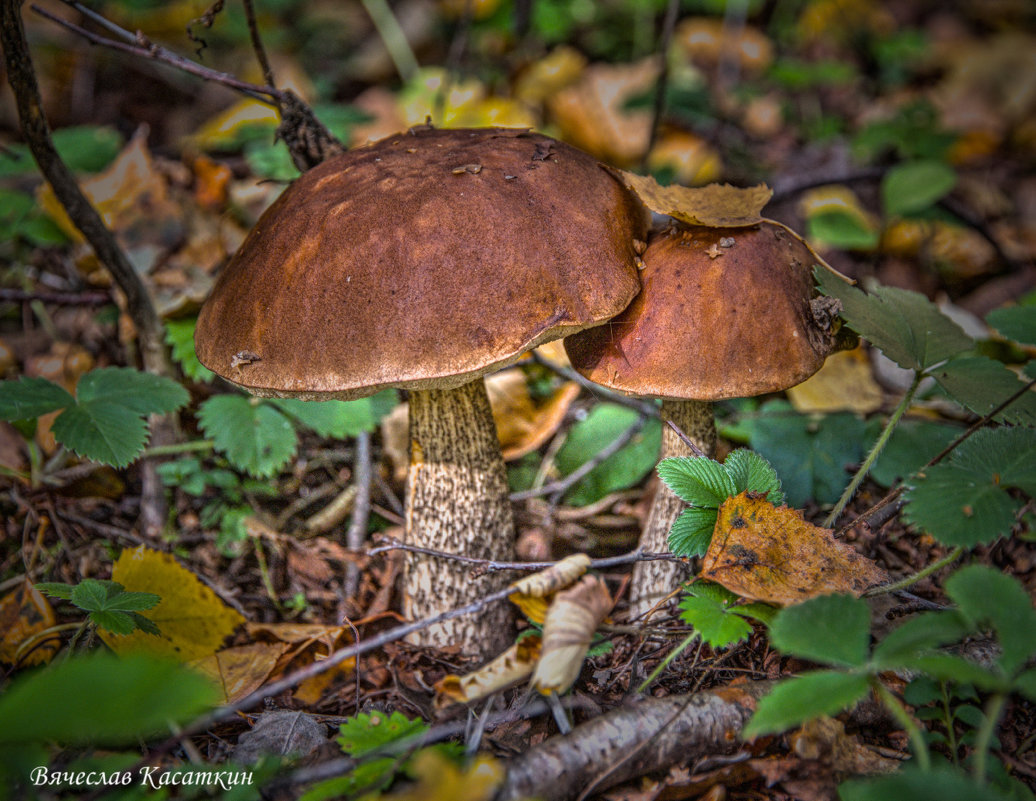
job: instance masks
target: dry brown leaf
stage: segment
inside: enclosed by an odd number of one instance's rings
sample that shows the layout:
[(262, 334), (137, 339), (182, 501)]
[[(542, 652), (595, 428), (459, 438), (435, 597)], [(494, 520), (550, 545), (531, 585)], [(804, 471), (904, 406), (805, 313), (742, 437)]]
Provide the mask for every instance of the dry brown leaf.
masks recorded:
[(551, 567), (520, 579), (511, 585), (512, 591), (508, 597), (511, 602), (515, 604), (530, 621), (542, 625), (550, 603), (550, 596), (570, 586), (586, 572), (591, 560), (586, 554), (578, 553), (564, 558)]
[(547, 612), (543, 627), (542, 655), (533, 674), (531, 685), (544, 695), (566, 692), (576, 680), (596, 629), (614, 605), (614, 601), (604, 581), (596, 575), (584, 575), (576, 585), (557, 594)]
[(55, 615), (47, 599), (35, 589), (29, 579), (25, 580), (0, 599), (0, 663), (24, 666), (48, 663), (57, 652), (59, 641), (57, 637), (52, 640), (41, 640), (23, 655), (18, 654), (19, 649), (29, 640), (57, 624)]
[(868, 775), (893, 772), (901, 765), (900, 761), (883, 757), (868, 748), (855, 736), (846, 735), (844, 723), (830, 717), (822, 716), (808, 721), (796, 732), (788, 737), (796, 754), (803, 759), (821, 761), (841, 774), (857, 774)]
[(733, 592), (748, 599), (783, 605), (797, 603), (822, 594), (845, 592), (858, 596), (871, 587), (888, 581), (888, 575), (872, 561), (859, 554), (850, 546), (834, 538), (831, 530), (814, 526), (803, 519), (802, 513), (786, 506), (775, 507), (757, 493), (746, 492), (728, 499), (720, 508), (711, 544), (703, 560), (702, 577), (721, 584)]
[(761, 210), (772, 197), (772, 190), (764, 184), (746, 188), (735, 187), (725, 184), (715, 184), (693, 188), (678, 185), (662, 186), (651, 176), (642, 176), (623, 171), (611, 170), (614, 174), (630, 188), (651, 211), (670, 216), (684, 223), (709, 227), (746, 227), (762, 222)]
[(249, 694), (260, 687), (271, 674), (280, 658), (288, 646), (283, 643), (254, 643), (249, 645), (227, 648), (192, 663), (192, 667), (212, 679), (223, 694), (222, 703), (231, 703)]
[[(352, 630), (347, 626), (289, 623), (272, 623), (268, 624), (247, 624), (246, 632), (257, 641), (276, 641), (287, 645), (273, 671), (275, 675), (325, 659), (338, 649), (353, 643)], [(318, 702), (327, 687), (339, 678), (350, 674), (355, 665), (355, 659), (349, 659), (332, 669), (325, 671), (302, 682), (293, 696), (302, 703), (310, 704)]]
[(443, 708), (453, 703), (469, 703), (484, 698), (497, 691), (528, 677), (532, 672), (541, 652), (541, 636), (533, 634), (523, 638), (502, 654), (478, 670), (463, 676), (449, 674), (435, 684), (437, 708)]
[(516, 368), (497, 373), (486, 380), (486, 387), (504, 459), (510, 461), (536, 450), (554, 435), (572, 403), (580, 392), (580, 386), (574, 382), (567, 382), (554, 391), (546, 400), (539, 403), (534, 402), (529, 392), (525, 375), (522, 370)]
[(829, 356), (820, 370), (804, 382), (786, 391), (794, 409), (802, 413), (848, 411), (864, 414), (876, 411), (882, 407), (883, 393), (873, 376), (868, 356), (860, 346), (853, 350), (837, 352)]

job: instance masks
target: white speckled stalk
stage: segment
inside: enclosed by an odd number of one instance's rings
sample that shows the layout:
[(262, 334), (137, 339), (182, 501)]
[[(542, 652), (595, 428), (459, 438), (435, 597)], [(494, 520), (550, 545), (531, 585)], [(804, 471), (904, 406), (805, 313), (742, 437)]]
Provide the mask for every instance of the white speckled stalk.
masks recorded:
[[(504, 465), (483, 380), (479, 379), (456, 389), (411, 391), (409, 412), (410, 458), (406, 498), (406, 539), (409, 544), (439, 551), (490, 560), (507, 561), (514, 560), (514, 528)], [(429, 555), (408, 553), (405, 576), (405, 612), (408, 619), (419, 620), (475, 601), (504, 586), (507, 578), (501, 573), (485, 573), (473, 579), (471, 564)], [(455, 618), (412, 635), (414, 644), (437, 647), (459, 645), (464, 655), (490, 657), (505, 649), (513, 638), (512, 611), (500, 602), (476, 614)]]
[[(706, 455), (711, 457), (715, 454), (716, 438), (712, 403), (682, 400), (663, 400), (661, 411), (663, 426), (661, 458), (695, 455), (666, 422), (670, 420)], [(666, 561), (648, 561), (635, 564), (630, 589), (630, 615), (631, 619), (647, 612), (689, 576), (687, 569), (678, 563)], [(669, 552), (668, 535), (673, 523), (687, 505), (660, 483), (650, 509), (640, 544), (648, 552)]]

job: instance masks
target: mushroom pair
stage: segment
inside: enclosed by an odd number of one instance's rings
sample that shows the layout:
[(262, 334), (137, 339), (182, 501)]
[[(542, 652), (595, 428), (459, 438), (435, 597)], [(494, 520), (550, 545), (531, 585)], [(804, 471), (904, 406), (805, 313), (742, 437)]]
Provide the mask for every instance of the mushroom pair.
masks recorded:
[[(653, 236), (643, 257), (642, 290), (629, 307), (607, 324), (566, 338), (565, 347), (574, 368), (590, 380), (629, 395), (662, 399), (662, 422), (671, 421), (708, 457), (715, 454), (716, 436), (711, 405), (715, 400), (758, 395), (790, 388), (816, 372), (830, 353), (849, 344), (836, 324), (838, 302), (815, 294), (812, 271), (818, 259), (801, 239), (779, 224), (763, 221), (754, 226), (737, 228), (674, 227)], [(668, 560), (637, 563), (631, 585), (631, 617), (642, 615), (673, 591), (687, 575), (684, 567)], [(650, 509), (640, 545), (650, 552), (668, 552), (668, 533), (685, 504), (666, 487), (660, 486)], [(662, 458), (695, 455), (668, 425), (663, 430)]]
[[(639, 290), (636, 247), (646, 234), (646, 215), (627, 190), (589, 155), (547, 137), (516, 129), (438, 130), (421, 127), (329, 160), (300, 176), (262, 216), (220, 276), (197, 322), (196, 345), (201, 363), (255, 395), (323, 400), (360, 398), (393, 386), (409, 391), (411, 456), (407, 481), (405, 535), (411, 545), (452, 554), (501, 561), (513, 560), (514, 531), (503, 463), (482, 376), (512, 362), (532, 347), (604, 322), (626, 307)], [(408, 554), (405, 574), (405, 614), (415, 620), (470, 603), (503, 586), (496, 573), (473, 580), (469, 563), (422, 554)], [(494, 654), (513, 638), (508, 608), (503, 604), (426, 629), (416, 640), (423, 645), (458, 646), (463, 654)]]

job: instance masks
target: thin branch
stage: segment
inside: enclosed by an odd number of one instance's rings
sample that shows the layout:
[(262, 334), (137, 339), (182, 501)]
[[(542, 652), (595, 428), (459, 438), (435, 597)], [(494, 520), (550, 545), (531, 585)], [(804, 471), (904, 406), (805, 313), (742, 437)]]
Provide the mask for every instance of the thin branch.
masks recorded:
[(673, 420), (667, 420), (666, 423), (676, 434), (685, 445), (688, 446), (694, 455), (699, 458), (709, 458), (707, 454), (683, 432)]
[(36, 301), (57, 305), (105, 305), (113, 302), (110, 294), (101, 292), (90, 292), (76, 293), (28, 291), (8, 288), (0, 288), (0, 301), (19, 302)]
[(636, 410), (647, 417), (660, 418), (659, 408), (651, 402), (634, 397), (627, 396), (604, 387), (589, 380), (572, 368), (560, 365), (542, 356), (534, 350), (531, 355), (533, 361), (567, 380), (573, 381), (577, 383), (596, 397), (605, 399)]
[(261, 68), (267, 85), (271, 87), (276, 86), (271, 66), (260, 37), (252, 0), (242, 0), (244, 6), (251, 42), (258, 62)]
[[(548, 569), (558, 563), (553, 561), (531, 562), (507, 562), (490, 560), (445, 552), (412, 545), (389, 538), (383, 538), (386, 544), (367, 551), (367, 555), (371, 556), (390, 551), (399, 550), (467, 563), (483, 569), (485, 573), (505, 570), (520, 570), (531, 571)], [(600, 570), (641, 561), (671, 561), (684, 562), (685, 558), (676, 556), (671, 553), (658, 553), (646, 552), (639, 549), (621, 555), (591, 560), (590, 569)]]

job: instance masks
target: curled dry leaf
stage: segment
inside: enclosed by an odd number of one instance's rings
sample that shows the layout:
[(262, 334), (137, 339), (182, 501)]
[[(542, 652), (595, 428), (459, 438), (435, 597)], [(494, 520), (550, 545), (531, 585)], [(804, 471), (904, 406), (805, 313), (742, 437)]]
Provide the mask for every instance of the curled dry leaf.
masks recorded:
[(687, 224), (710, 227), (746, 227), (762, 222), (761, 210), (772, 197), (772, 190), (764, 184), (746, 188), (733, 187), (727, 184), (713, 184), (702, 187), (692, 188), (678, 185), (662, 186), (651, 176), (641, 176), (625, 171), (611, 170), (616, 177), (634, 191), (647, 208), (656, 213), (667, 215)]
[(718, 583), (745, 598), (782, 605), (798, 603), (819, 595), (843, 592), (858, 596), (871, 587), (888, 581), (888, 575), (872, 561), (859, 554), (850, 546), (834, 538), (831, 530), (814, 526), (803, 519), (802, 513), (786, 506), (775, 507), (758, 493), (746, 492), (726, 500), (720, 509), (711, 544), (703, 560), (702, 577)]
[(231, 703), (244, 697), (260, 687), (272, 673), (279, 659), (289, 647), (283, 643), (253, 643), (249, 645), (226, 648), (204, 658), (191, 663), (191, 666), (210, 678), (222, 694), (221, 703)]
[[(246, 631), (256, 642), (273, 640), (287, 645), (271, 674), (278, 675), (327, 658), (337, 650), (353, 643), (352, 629), (346, 626), (292, 623), (272, 623), (268, 624), (247, 624)], [(303, 703), (311, 704), (319, 700), (326, 688), (336, 679), (350, 674), (355, 666), (355, 659), (349, 659), (334, 668), (315, 675), (301, 683), (295, 693), (295, 699)], [(358, 626), (362, 621), (355, 621)]]
[(604, 581), (596, 575), (586, 575), (574, 586), (557, 594), (547, 612), (543, 629), (542, 655), (533, 674), (531, 685), (544, 695), (565, 692), (576, 680), (596, 629), (614, 605), (614, 601)]
[(532, 672), (541, 652), (541, 637), (537, 635), (530, 635), (523, 638), (502, 654), (478, 670), (463, 676), (449, 674), (436, 683), (436, 707), (442, 708), (454, 703), (468, 703), (484, 698), (497, 691), (528, 677)]
[(505, 461), (511, 461), (537, 449), (553, 436), (561, 424), (569, 408), (580, 392), (580, 386), (574, 382), (567, 382), (560, 386), (547, 398), (539, 402), (534, 401), (529, 391), (525, 373), (517, 368), (497, 373), (486, 380), (486, 387), (503, 454)]
[(585, 554), (577, 553), (564, 558), (551, 567), (520, 579), (511, 585), (512, 591), (508, 597), (529, 619), (536, 623), (543, 623), (549, 604), (549, 596), (572, 585), (590, 566), (590, 557)]
[(31, 640), (56, 624), (55, 615), (47, 599), (26, 579), (0, 599), (0, 663), (22, 666), (48, 663), (57, 651), (58, 639), (36, 640), (36, 647), (22, 648), (30, 645)]

